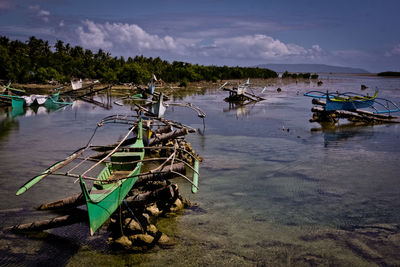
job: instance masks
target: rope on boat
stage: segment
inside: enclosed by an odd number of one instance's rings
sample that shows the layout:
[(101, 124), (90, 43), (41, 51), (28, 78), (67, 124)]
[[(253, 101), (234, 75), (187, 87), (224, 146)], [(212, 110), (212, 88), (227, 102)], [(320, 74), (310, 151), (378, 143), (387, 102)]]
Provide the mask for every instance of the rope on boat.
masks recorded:
[[(87, 173), (93, 169), (97, 166), (104, 161), (115, 152), (128, 137), (136, 127), (132, 127), (125, 136), (115, 148), (110, 152), (101, 160), (95, 164), (83, 173), (81, 176), (84, 177), (86, 173)], [(74, 183), (75, 183), (80, 179), (76, 179)]]
[[(160, 157), (158, 158), (149, 158), (141, 160), (132, 161), (122, 162), (113, 162), (114, 163), (120, 165), (125, 165), (133, 164), (141, 162), (156, 161), (165, 160), (169, 158), (165, 157)], [(178, 158), (175, 158), (175, 161), (181, 162), (183, 163), (193, 171), (199, 174), (190, 164), (183, 160)], [(94, 159), (89, 157), (88, 159), (86, 158), (76, 158), (82, 160), (86, 160), (97, 162), (101, 160)], [(110, 160), (108, 160), (107, 162), (107, 160), (103, 162), (110, 163), (112, 162)], [(69, 171), (65, 174), (70, 174)]]
[[(164, 149), (171, 149), (174, 147), (168, 146), (156, 146), (158, 147), (152, 146), (146, 146), (142, 147), (137, 147), (137, 149), (147, 149), (151, 150), (151, 149), (155, 150)], [(183, 148), (181, 148), (177, 147), (176, 150), (182, 151), (186, 153), (190, 156), (195, 159), (197, 159), (197, 156), (188, 151)], [(105, 146), (89, 146), (92, 148), (100, 148)], [(105, 147), (107, 147), (106, 145)], [(93, 160), (95, 160), (94, 158)]]
[[(115, 183), (121, 180), (125, 180), (127, 179), (145, 176), (152, 174), (152, 175), (166, 173), (178, 173), (174, 171), (173, 171), (169, 168), (169, 169), (164, 171), (162, 170), (161, 170), (156, 173), (149, 171), (145, 173), (138, 174), (130, 176), (123, 177), (110, 180), (103, 180), (93, 177), (88, 176), (82, 177), (83, 179), (88, 180), (95, 182), (100, 181), (105, 184), (108, 183)], [(72, 174), (60, 173), (56, 172), (51, 175), (61, 176), (65, 176), (74, 178), (78, 178), (78, 181), (80, 176), (81, 175), (76, 174)], [(180, 174), (181, 176), (184, 174)]]

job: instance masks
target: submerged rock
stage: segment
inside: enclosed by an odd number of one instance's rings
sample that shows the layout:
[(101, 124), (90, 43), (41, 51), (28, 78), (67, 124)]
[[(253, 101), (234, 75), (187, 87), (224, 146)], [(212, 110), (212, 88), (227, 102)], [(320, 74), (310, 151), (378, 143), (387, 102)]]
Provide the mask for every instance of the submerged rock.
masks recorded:
[(178, 197), (175, 202), (172, 204), (170, 208), (170, 212), (176, 212), (182, 210), (183, 210), (184, 206), (182, 202)]
[(115, 240), (114, 241), (114, 245), (116, 245), (120, 247), (121, 248), (126, 249), (130, 249), (131, 245), (132, 247), (132, 242), (128, 237), (123, 235), (119, 238)]
[(142, 227), (138, 221), (137, 223), (137, 221), (130, 218), (126, 218), (128, 219), (125, 219), (125, 227), (129, 229), (130, 231), (135, 232), (141, 232), (143, 231)]
[(133, 235), (129, 237), (133, 244), (138, 245), (151, 245), (153, 243), (154, 239), (154, 237), (148, 234), (136, 234), (138, 235)]
[(152, 205), (147, 207), (146, 210), (151, 216), (158, 216), (160, 214), (160, 210), (158, 208), (156, 204), (154, 204)]
[(147, 226), (146, 231), (148, 233), (153, 236), (155, 236), (159, 231), (155, 225), (151, 224)]
[(173, 244), (172, 240), (165, 234), (163, 233), (160, 238), (159, 237), (158, 244), (161, 246), (172, 246)]

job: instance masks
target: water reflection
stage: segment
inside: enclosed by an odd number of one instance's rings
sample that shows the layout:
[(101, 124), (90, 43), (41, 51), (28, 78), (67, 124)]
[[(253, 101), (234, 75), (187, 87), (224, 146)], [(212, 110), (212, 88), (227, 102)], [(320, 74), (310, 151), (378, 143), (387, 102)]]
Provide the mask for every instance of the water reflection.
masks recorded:
[(246, 104), (238, 103), (228, 102), (228, 108), (223, 108), (223, 112), (226, 113), (233, 113), (235, 114), (237, 119), (250, 116), (256, 104), (256, 102), (251, 102)]
[(337, 124), (326, 122), (328, 123), (321, 123), (321, 128), (312, 128), (311, 130), (313, 133), (322, 132), (324, 139), (324, 147), (334, 146), (338, 146), (338, 144), (349, 140), (358, 137), (362, 137), (364, 141), (373, 137), (374, 136), (373, 125), (360, 125), (360, 123), (352, 122), (336, 125)]
[(0, 139), (4, 137), (9, 134), (9, 133), (14, 127), (18, 127), (19, 123), (16, 119), (18, 117), (27, 117), (41, 115), (45, 115), (58, 110), (64, 108), (65, 106), (53, 103), (43, 106), (34, 106), (23, 108), (25, 107), (18, 107), (4, 106), (0, 107)]
[[(183, 216), (160, 219), (158, 228), (169, 236), (176, 238), (176, 245), (169, 249), (158, 249), (146, 254), (113, 255), (104, 251), (104, 236), (88, 237), (86, 228), (79, 225), (47, 231), (63, 241), (63, 236), (79, 247), (66, 248), (63, 256), (63, 247), (46, 238), (35, 240), (24, 236), (0, 238), (6, 244), (0, 252), (4, 265), (31, 259), (35, 264), (42, 258), (54, 258), (55, 265), (60, 256), (69, 260), (70, 266), (98, 263), (141, 265), (272, 265), (307, 265), (304, 261), (321, 265), (365, 266), (372, 263), (372, 258), (382, 265), (398, 265), (400, 206), (398, 175), (400, 150), (400, 124), (392, 125), (359, 126), (353, 123), (342, 124), (335, 128), (323, 125), (310, 133), (310, 128), (316, 125), (308, 122), (310, 115), (310, 101), (295, 92), (311, 89), (300, 84), (274, 85), (265, 100), (254, 105), (229, 105), (223, 101), (223, 95), (218, 92), (183, 99), (201, 107), (207, 114), (205, 135), (193, 134), (186, 136), (194, 149), (204, 160), (201, 164), (200, 192), (196, 195), (182, 194), (206, 212), (185, 211)], [(19, 198), (14, 197), (17, 186), (31, 176), (82, 145), (93, 133), (93, 123), (108, 115), (132, 113), (129, 105), (113, 107), (111, 111), (86, 103), (72, 112), (66, 111), (53, 116), (36, 116), (13, 121), (12, 130), (16, 125), (21, 130), (8, 132), (8, 142), (2, 141), (0, 157), (1, 166), (8, 171), (0, 173), (2, 209), (36, 206), (43, 203), (44, 199), (53, 200), (60, 198), (60, 192), (68, 195), (80, 190), (68, 180), (50, 179), (34, 188), (30, 195)], [(192, 112), (186, 112), (170, 107), (164, 117), (193, 126), (197, 129), (202, 127), (201, 122)], [(399, 101), (398, 80), (373, 78), (367, 85), (372, 89), (376, 83), (386, 95), (396, 94)], [(0, 218), (4, 226), (33, 221), (29, 212), (6, 212)], [(324, 80), (323, 88), (351, 88), (365, 82), (365, 78), (344, 80)], [(119, 129), (105, 129), (99, 141), (107, 144), (110, 133), (119, 134)], [(190, 192), (190, 187), (182, 183), (181, 192)], [(283, 89), (279, 96), (275, 91), (278, 86)], [(41, 123), (48, 118), (47, 130)], [(97, 243), (91, 243), (92, 238), (99, 238)], [(4, 122), (5, 112), (0, 118)], [(10, 177), (15, 177), (11, 184)], [(391, 255), (384, 253), (394, 251)]]
[(7, 107), (0, 107), (0, 140), (7, 136), (14, 127), (18, 127), (18, 122), (13, 120), (14, 116), (15, 115), (11, 114), (11, 108)]

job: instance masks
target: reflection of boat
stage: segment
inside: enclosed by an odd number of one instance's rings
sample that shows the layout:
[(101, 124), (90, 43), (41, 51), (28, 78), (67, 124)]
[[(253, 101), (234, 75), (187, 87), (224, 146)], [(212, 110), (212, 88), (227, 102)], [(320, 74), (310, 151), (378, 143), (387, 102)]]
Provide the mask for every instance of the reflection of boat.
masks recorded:
[[(227, 112), (231, 113), (232, 111), (236, 113), (236, 117), (238, 118), (245, 117), (251, 114), (251, 110), (254, 108), (255, 104), (255, 102), (251, 102), (244, 104), (237, 103), (233, 102), (229, 102), (229, 105), (227, 109), (225, 109), (224, 107), (223, 112)], [(247, 108), (250, 107), (250, 109)]]
[(47, 114), (53, 111), (55, 111), (65, 107), (65, 105), (61, 105), (54, 103), (50, 103), (52, 104), (37, 106), (31, 106), (28, 108), (24, 108), (23, 106), (7, 107), (3, 107), (5, 108), (7, 113), (12, 119), (21, 116), (29, 117), (30, 116), (36, 115)]
[[(309, 91), (303, 95), (317, 99), (325, 99), (326, 102), (324, 103), (326, 111), (333, 111), (337, 110), (354, 111), (359, 109), (368, 108), (372, 108), (375, 114), (390, 113), (396, 112), (400, 111), (400, 108), (396, 104), (389, 100), (377, 97), (378, 92), (377, 90), (373, 96), (364, 95), (356, 93), (351, 92), (341, 93), (333, 93), (317, 91)], [(383, 110), (378, 110), (378, 108), (383, 108)]]
[(321, 128), (311, 128), (311, 132), (315, 133), (319, 132), (323, 132), (324, 144), (325, 147), (332, 145), (336, 145), (340, 143), (356, 137), (359, 137), (363, 139), (367, 138), (371, 138), (375, 132), (369, 130), (365, 130), (365, 124), (354, 122), (349, 123), (341, 124), (336, 126), (329, 123), (321, 123)]
[(131, 189), (136, 181), (141, 170), (142, 162), (133, 163), (134, 161), (143, 160), (144, 154), (142, 132), (142, 122), (140, 119), (138, 126), (138, 133), (136, 142), (123, 152), (116, 152), (111, 155), (111, 162), (106, 164), (106, 167), (101, 171), (93, 185), (92, 190), (88, 191), (81, 175), (79, 177), (82, 191), (85, 197), (88, 210), (90, 229), (91, 236), (101, 226), (118, 207)]
[(23, 116), (27, 117), (35, 115), (40, 115), (47, 114), (54, 111), (58, 110), (66, 106), (61, 106), (57, 104), (51, 104), (53, 105), (39, 106), (32, 106), (29, 108), (25, 109), (21, 107), (17, 108), (12, 108), (11, 113), (13, 118), (17, 117), (18, 116)]

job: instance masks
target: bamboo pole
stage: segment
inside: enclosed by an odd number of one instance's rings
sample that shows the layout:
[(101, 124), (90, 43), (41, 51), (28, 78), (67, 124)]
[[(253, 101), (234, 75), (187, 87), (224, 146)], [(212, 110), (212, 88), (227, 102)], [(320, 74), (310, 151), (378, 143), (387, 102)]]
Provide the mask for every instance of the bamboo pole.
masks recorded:
[(40, 205), (37, 209), (40, 210), (46, 210), (65, 209), (75, 207), (85, 204), (85, 199), (82, 193), (79, 193), (72, 196), (67, 197), (56, 201)]
[[(74, 195), (48, 203), (46, 203), (41, 205), (36, 209), (41, 210), (47, 210), (66, 209), (76, 207), (85, 204), (85, 199), (81, 192)], [(184, 174), (186, 171), (186, 165), (182, 162), (176, 163), (170, 166), (165, 167), (160, 170), (160, 173), (148, 172), (140, 176), (136, 183), (144, 182), (144, 181), (160, 179), (160, 174), (162, 174), (162, 179), (168, 179), (174, 176), (173, 175), (172, 171)]]
[(95, 164), (83, 173), (81, 176), (84, 177), (84, 175), (93, 169), (105, 160), (116, 151), (127, 138), (135, 128), (136, 127), (132, 127), (128, 132), (126, 135), (116, 147), (111, 151), (101, 160)]
[(190, 131), (186, 128), (182, 128), (182, 129), (175, 130), (175, 131), (158, 135), (155, 136), (155, 138), (150, 139), (149, 144), (149, 146), (153, 146), (157, 144), (161, 143), (167, 140), (174, 139), (181, 136), (187, 135), (189, 132)]
[(21, 232), (26, 231), (40, 231), (49, 229), (59, 227), (70, 225), (75, 223), (87, 221), (88, 217), (86, 213), (80, 212), (78, 213), (80, 214), (74, 214), (62, 216), (50, 219), (39, 221), (38, 221), (31, 223), (21, 224), (10, 227), (4, 228), (6, 229), (4, 230)]
[[(335, 114), (335, 117), (340, 118), (346, 118), (352, 120), (356, 119), (359, 120), (371, 123), (375, 122), (382, 123), (399, 123), (399, 121), (393, 120), (394, 118), (395, 117), (391, 117), (379, 115), (364, 111), (359, 110), (353, 111), (336, 110), (334, 111), (325, 111), (325, 109), (321, 107), (313, 107), (311, 111), (315, 113), (319, 113), (322, 114), (326, 113)], [(312, 118), (311, 122), (317, 121), (319, 119), (313, 120)]]
[(53, 173), (57, 170), (63, 167), (71, 162), (84, 152), (84, 151), (88, 149), (90, 147), (86, 147), (78, 150), (72, 154), (62, 161), (60, 161), (54, 164), (49, 168), (43, 172), (39, 175), (34, 177), (27, 182), (17, 191), (16, 195), (20, 195), (25, 192), (29, 189), (34, 185), (49, 175)]
[(125, 199), (127, 204), (132, 207), (137, 207), (146, 205), (150, 203), (162, 200), (166, 201), (172, 199), (176, 198), (179, 194), (177, 190), (177, 186), (175, 185), (170, 185), (163, 187), (154, 191), (137, 194), (134, 196), (128, 197)]

